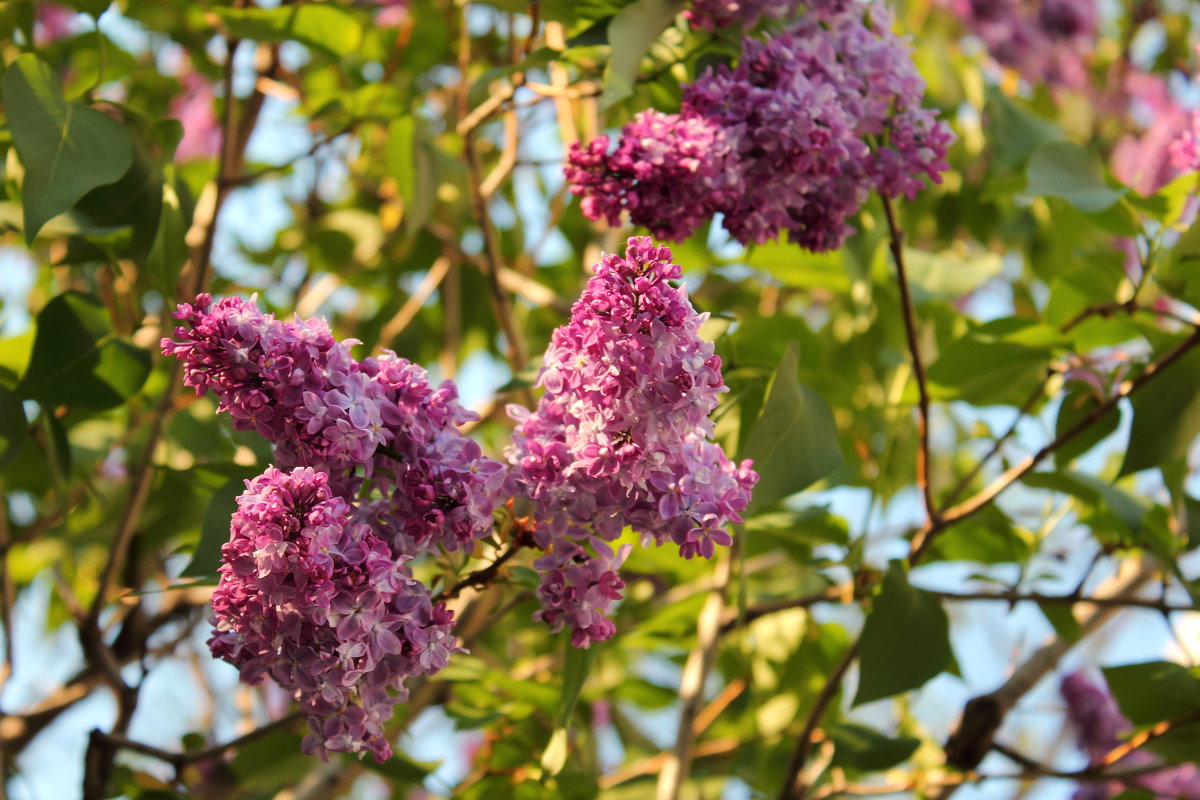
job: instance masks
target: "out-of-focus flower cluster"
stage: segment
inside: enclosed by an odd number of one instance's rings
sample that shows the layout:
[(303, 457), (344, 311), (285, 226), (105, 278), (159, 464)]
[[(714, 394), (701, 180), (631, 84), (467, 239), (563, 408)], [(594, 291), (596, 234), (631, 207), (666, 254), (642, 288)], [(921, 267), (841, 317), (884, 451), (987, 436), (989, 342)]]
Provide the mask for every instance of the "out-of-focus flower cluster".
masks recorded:
[(739, 521), (757, 477), (748, 460), (734, 465), (711, 439), (713, 428), (708, 416), (725, 390), (713, 344), (701, 340), (697, 331), (707, 316), (695, 313), (684, 290), (669, 283), (682, 277), (668, 247), (655, 246), (648, 237), (630, 238), (624, 258), (605, 254), (572, 311), (570, 323), (555, 330), (537, 382), (546, 391), (535, 411), (512, 405), (509, 412), (519, 423), (509, 455), (523, 489), (535, 503), (536, 544), (548, 553), (534, 564), (542, 573), (540, 618), (555, 628), (571, 626), (576, 647), (611, 637), (614, 629), (607, 616), (623, 585), (616, 571), (628, 553), (628, 544), (614, 551), (610, 544), (628, 526), (647, 540), (676, 543), (683, 557), (712, 556), (716, 546), (732, 543), (725, 526)]
[[(1106, 755), (1122, 743), (1121, 734), (1132, 730), (1132, 725), (1123, 715), (1105, 685), (1094, 682), (1080, 671), (1066, 675), (1060, 682), (1060, 691), (1067, 705), (1067, 717), (1080, 749), (1087, 755), (1091, 766), (1101, 766)], [(1107, 800), (1126, 789), (1139, 788), (1165, 799), (1186, 800), (1200, 800), (1200, 766), (1190, 763), (1134, 776), (1124, 781), (1082, 783), (1074, 795), (1074, 800)], [(1158, 757), (1144, 750), (1136, 749), (1115, 763), (1120, 768), (1131, 768), (1152, 765), (1159, 761)]]
[(692, 26), (707, 31), (735, 25), (751, 28), (764, 19), (778, 20), (793, 16), (805, 7), (826, 14), (840, 13), (857, 0), (693, 0), (689, 9), (683, 12)]
[(1087, 59), (1095, 47), (1098, 13), (1095, 0), (970, 0), (950, 0), (950, 7), (983, 42), (989, 54), (999, 63), (1014, 70), (1028, 81), (1062, 87), (1081, 88), (1087, 84)]
[(716, 213), (724, 214), (724, 226), (742, 243), (766, 241), (786, 229), (792, 242), (816, 251), (838, 248), (851, 230), (846, 220), (859, 209), (871, 190), (911, 197), (924, 186), (921, 175), (938, 181), (953, 134), (935, 111), (920, 107), (925, 85), (913, 65), (906, 43), (891, 32), (891, 14), (881, 5), (849, 1), (817, 3), (779, 35), (767, 40), (747, 38), (737, 67), (718, 67), (685, 88), (680, 114), (644, 111), (626, 126), (613, 153), (607, 135), (571, 149), (566, 175), (574, 193), (581, 195), (584, 214), (619, 225), (623, 211), (658, 237), (681, 241)]
[(366, 524), (353, 522), (349, 503), (330, 489), (326, 475), (304, 466), (287, 472), (272, 467), (248, 483), (232, 519), (230, 540), (222, 547), (221, 581), (212, 599), (216, 629), (209, 643), (213, 654), (239, 667), (243, 682), (256, 685), (267, 675), (294, 693), (308, 719), (310, 732), (304, 741), (305, 753), (372, 752), (380, 763), (391, 756), (391, 748), (382, 728), (395, 704), (407, 698), (406, 677), (431, 674), (443, 668), (456, 647), (451, 614), (443, 604), (433, 604), (428, 588), (414, 579), (405, 563), (410, 556), (399, 555)]

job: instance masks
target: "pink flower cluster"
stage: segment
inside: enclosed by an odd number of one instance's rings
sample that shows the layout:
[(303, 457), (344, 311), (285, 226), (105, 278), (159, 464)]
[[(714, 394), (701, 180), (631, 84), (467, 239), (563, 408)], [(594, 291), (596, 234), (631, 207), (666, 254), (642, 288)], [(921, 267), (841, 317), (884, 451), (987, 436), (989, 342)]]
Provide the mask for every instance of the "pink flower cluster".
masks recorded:
[(221, 581), (212, 599), (216, 630), (209, 642), (212, 653), (238, 667), (243, 681), (254, 686), (267, 676), (294, 693), (309, 721), (310, 734), (304, 740), (304, 751), (327, 757), (329, 752), (371, 752), (380, 763), (391, 756), (391, 748), (382, 728), (394, 705), (406, 699), (405, 677), (437, 673), (457, 648), (451, 629), (452, 615), (443, 604), (434, 604), (426, 587), (414, 579), (405, 563), (410, 557), (397, 554), (365, 524), (352, 522), (350, 505), (329, 487), (327, 476), (304, 466), (287, 472), (272, 467), (248, 483), (232, 519), (230, 540), (222, 547)]
[[(253, 301), (202, 295), (175, 313), (187, 323), (161, 344), (163, 352), (185, 362), (185, 383), (201, 394), (211, 390), (239, 429), (253, 429), (273, 443), (278, 464), (247, 484), (222, 552), (221, 580), (214, 597), (213, 654), (239, 666), (244, 681), (255, 684), (266, 675), (293, 692), (310, 720), (304, 749), (326, 757), (329, 752), (373, 753), (381, 761), (391, 754), (381, 726), (404, 695), (404, 677), (440, 671), (457, 645), (450, 629), (453, 615), (413, 578), (405, 562), (425, 551), (467, 549), (491, 530), (493, 505), (509, 480), (506, 466), (485, 456), (454, 427), (474, 417), (459, 406), (454, 385), (430, 386), (424, 370), (391, 353), (357, 362), (349, 353), (354, 340), (336, 341), (324, 320), (284, 322), (260, 311)], [(367, 478), (377, 500), (356, 501)]]
[(336, 341), (324, 320), (282, 321), (260, 311), (254, 302), (224, 297), (214, 305), (206, 293), (192, 305), (182, 303), (175, 315), (189, 325), (176, 328), (177, 341), (162, 340), (162, 351), (185, 362), (185, 385), (216, 394), (220, 410), (232, 414), (235, 429), (253, 429), (273, 443), (280, 467), (309, 466), (328, 474), (332, 488), (351, 499), (367, 477), (376, 489), (390, 494), (389, 503), (377, 509), (378, 523), (395, 532), (390, 545), (411, 555), (439, 545), (451, 550), (467, 547), (490, 530), (495, 497), (507, 479), (504, 465), (483, 456), (477, 443), (459, 434), (455, 426), (476, 417), (458, 404), (456, 387), (449, 380), (436, 389), (430, 386), (424, 369), (390, 352), (358, 362), (349, 353), (354, 340)]
[(570, 323), (555, 330), (537, 383), (545, 389), (536, 411), (510, 405), (510, 414), (519, 422), (509, 455), (523, 489), (534, 502), (535, 542), (548, 553), (534, 564), (542, 573), (540, 618), (556, 629), (568, 624), (579, 648), (610, 637), (615, 630), (606, 616), (624, 585), (616, 572), (629, 551), (627, 545), (614, 551), (608, 544), (627, 526), (656, 543), (675, 542), (684, 558), (712, 557), (716, 546), (732, 543), (726, 527), (740, 519), (757, 478), (748, 460), (734, 465), (713, 441), (710, 414), (725, 388), (712, 344), (701, 339), (697, 331), (707, 316), (695, 313), (684, 290), (669, 283), (682, 277), (667, 247), (655, 246), (648, 237), (629, 238), (625, 258), (605, 254), (572, 311)]
[(1014, 69), (1029, 81), (1079, 89), (1087, 84), (1086, 59), (1094, 49), (1098, 15), (1095, 0), (1042, 0), (1038, 3), (1027, 0), (951, 0), (950, 7), (984, 43), (990, 55), (1003, 65)]
[(644, 111), (626, 126), (613, 153), (606, 135), (571, 151), (565, 175), (587, 216), (620, 225), (622, 213), (660, 238), (681, 241), (716, 213), (723, 214), (725, 228), (742, 243), (766, 241), (786, 229), (792, 242), (815, 251), (839, 248), (851, 229), (846, 220), (859, 209), (871, 190), (912, 198), (923, 187), (922, 174), (938, 182), (953, 135), (935, 111), (920, 107), (925, 86), (911, 61), (906, 43), (890, 32), (891, 16), (884, 7), (851, 1), (819, 4), (777, 37), (769, 40), (747, 39), (737, 68), (719, 67), (685, 88), (680, 114)]
[[(1105, 685), (1094, 683), (1080, 671), (1064, 676), (1060, 684), (1060, 691), (1067, 704), (1067, 718), (1080, 746), (1093, 766), (1100, 765), (1105, 755), (1122, 743), (1121, 734), (1132, 730), (1132, 725), (1120, 711)], [(1107, 800), (1128, 788), (1140, 788), (1160, 797), (1181, 800), (1200, 800), (1200, 768), (1195, 764), (1185, 764), (1129, 778), (1127, 782), (1114, 781), (1105, 783), (1095, 782), (1081, 784), (1074, 796), (1075, 800)], [(1123, 769), (1151, 765), (1159, 761), (1158, 757), (1144, 750), (1135, 750), (1116, 763)]]
[(406, 562), (431, 550), (468, 550), (491, 530), (493, 508), (501, 497), (526, 494), (536, 509), (532, 520), (518, 519), (513, 542), (539, 546), (541, 619), (556, 630), (569, 625), (577, 648), (613, 635), (608, 616), (624, 585), (617, 571), (631, 549), (609, 545), (629, 525), (647, 540), (674, 541), (683, 557), (709, 556), (732, 540), (724, 527), (740, 520), (757, 477), (747, 461), (735, 466), (713, 441), (709, 415), (724, 389), (719, 359), (697, 333), (704, 319), (670, 281), (682, 276), (668, 249), (634, 237), (624, 259), (606, 255), (574, 308), (570, 324), (556, 330), (538, 382), (546, 389), (536, 412), (514, 407), (519, 423), (510, 455), (514, 469), (488, 458), (455, 427), (473, 417), (459, 406), (453, 383), (431, 388), (424, 370), (391, 353), (358, 361), (349, 353), (354, 340), (336, 341), (324, 320), (278, 320), (249, 301), (200, 295), (194, 304), (180, 304), (175, 339), (162, 339), (162, 351), (184, 362), (184, 382), (199, 394), (211, 391), (239, 429), (253, 429), (273, 443), (278, 464), (249, 482), (234, 514), (214, 597), (211, 651), (240, 669), (242, 680), (254, 685), (268, 676), (298, 699), (310, 723), (303, 749), (315, 754), (372, 752), (381, 762), (391, 753), (382, 725), (406, 695), (405, 678), (440, 671), (457, 648), (451, 614), (412, 574)]

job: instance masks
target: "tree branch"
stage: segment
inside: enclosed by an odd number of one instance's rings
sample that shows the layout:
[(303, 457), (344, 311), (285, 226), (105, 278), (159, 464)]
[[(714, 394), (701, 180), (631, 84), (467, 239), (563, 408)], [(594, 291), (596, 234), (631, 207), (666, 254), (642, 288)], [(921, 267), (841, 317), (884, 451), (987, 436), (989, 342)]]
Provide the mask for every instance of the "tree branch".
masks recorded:
[(1108, 413), (1123, 399), (1130, 396), (1148, 384), (1200, 343), (1200, 327), (1158, 361), (1149, 363), (1137, 378), (1124, 382), (1116, 392), (1052, 441), (1005, 472), (982, 490), (966, 500), (943, 511), (937, 520), (921, 528), (913, 537), (909, 559), (912, 564), (919, 562), (937, 535), (949, 527), (970, 517), (987, 507), (996, 497), (1031, 471), (1046, 458), (1071, 441)]
[(803, 770), (811, 753), (814, 742), (812, 738), (828, 707), (840, 689), (843, 678), (858, 654), (860, 640), (856, 639), (847, 650), (824, 684), (811, 709), (791, 757), (779, 795), (779, 800), (797, 800), (806, 794), (807, 788), (804, 783)]
[(696, 724), (703, 699), (704, 684), (711, 669), (720, 635), (720, 621), (725, 608), (725, 593), (732, 575), (732, 567), (740, 542), (740, 537), (718, 563), (716, 578), (698, 618), (696, 647), (690, 652), (682, 673), (679, 692), (681, 706), (674, 748), (664, 755), (656, 790), (656, 800), (677, 800), (690, 771), (697, 728)]
[(898, 226), (891, 200), (886, 194), (879, 193), (889, 231), (889, 246), (896, 268), (906, 337), (918, 390), (918, 432), (919, 442), (916, 467), (917, 483), (922, 495), (929, 525), (937, 525), (939, 518), (930, 481), (930, 463), (931, 455), (929, 427), (930, 401), (925, 370), (917, 338), (914, 308), (905, 263), (903, 248), (903, 233)]

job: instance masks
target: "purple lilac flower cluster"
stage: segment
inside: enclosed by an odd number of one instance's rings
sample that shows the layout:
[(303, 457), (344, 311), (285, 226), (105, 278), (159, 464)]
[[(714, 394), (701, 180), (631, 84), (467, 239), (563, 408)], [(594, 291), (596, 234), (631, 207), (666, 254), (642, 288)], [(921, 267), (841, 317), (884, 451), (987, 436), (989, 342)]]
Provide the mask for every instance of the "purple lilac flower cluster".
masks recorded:
[[(1067, 717), (1081, 750), (1088, 756), (1090, 765), (1098, 766), (1110, 751), (1122, 743), (1120, 735), (1133, 727), (1120, 711), (1106, 686), (1094, 682), (1080, 671), (1066, 675), (1060, 682), (1060, 691), (1067, 704)], [(1074, 794), (1074, 800), (1107, 800), (1128, 788), (1144, 789), (1159, 797), (1180, 800), (1200, 800), (1200, 768), (1195, 764), (1185, 764), (1129, 778), (1127, 784), (1120, 781), (1084, 783)], [(1116, 763), (1127, 768), (1151, 765), (1158, 761), (1158, 757), (1144, 750), (1135, 750)]]
[(780, 20), (790, 17), (805, 8), (828, 14), (840, 13), (856, 0), (693, 0), (690, 8), (683, 13), (693, 27), (707, 31), (739, 24), (749, 30), (764, 19)]
[(459, 434), (455, 426), (476, 417), (458, 404), (456, 387), (449, 381), (434, 389), (424, 369), (387, 351), (380, 357), (356, 361), (349, 352), (354, 340), (336, 341), (324, 320), (279, 320), (259, 310), (255, 302), (228, 297), (215, 303), (205, 293), (193, 304), (181, 304), (175, 316), (188, 324), (174, 330), (178, 341), (163, 339), (162, 351), (185, 362), (185, 383), (201, 394), (211, 390), (219, 399), (219, 410), (231, 413), (235, 428), (255, 430), (275, 445), (277, 462), (281, 467), (309, 466), (330, 475), (330, 485), (342, 496), (352, 499), (366, 477), (390, 498), (386, 507), (377, 508), (377, 523), (394, 534), (389, 544), (401, 552), (413, 554), (439, 545), (451, 550), (465, 548), (490, 530), (494, 499), (506, 480), (505, 466), (483, 456), (477, 443)]
[(850, 0), (818, 4), (773, 40), (746, 39), (737, 68), (718, 67), (685, 88), (680, 114), (644, 111), (626, 126), (615, 150), (609, 154), (609, 137), (600, 136), (585, 147), (573, 146), (565, 174), (573, 192), (583, 196), (582, 209), (587, 216), (618, 225), (624, 212), (659, 238), (681, 241), (717, 212), (723, 214), (725, 228), (742, 243), (766, 241), (786, 229), (792, 242), (815, 251), (839, 248), (851, 229), (845, 220), (860, 208), (871, 190), (912, 198), (923, 187), (922, 174), (938, 182), (953, 134), (935, 111), (920, 107), (925, 85), (912, 63), (906, 43), (890, 32), (891, 15), (884, 7)]
[(684, 290), (669, 283), (683, 275), (667, 247), (655, 246), (648, 237), (629, 238), (625, 258), (605, 254), (572, 311), (570, 323), (555, 330), (537, 383), (546, 390), (535, 411), (511, 405), (508, 412), (519, 422), (509, 455), (524, 492), (534, 501), (535, 543), (547, 553), (534, 564), (542, 573), (540, 618), (555, 629), (570, 625), (575, 646), (609, 638), (615, 630), (606, 616), (624, 585), (616, 572), (630, 550), (628, 544), (615, 550), (609, 545), (628, 526), (647, 540), (676, 543), (683, 557), (712, 557), (716, 546), (732, 543), (725, 526), (738, 521), (757, 479), (749, 461), (734, 465), (711, 439), (713, 430), (709, 416), (725, 388), (712, 344), (701, 339), (697, 331), (707, 316), (695, 313)]
[[(254, 684), (267, 675), (294, 693), (309, 717), (308, 753), (372, 751), (381, 761), (391, 754), (381, 726), (404, 695), (404, 677), (439, 671), (457, 646), (450, 630), (453, 615), (413, 578), (404, 562), (429, 549), (469, 549), (491, 530), (493, 506), (510, 479), (506, 466), (483, 456), (478, 445), (460, 434), (455, 426), (475, 417), (460, 406), (452, 382), (432, 388), (423, 369), (391, 353), (357, 362), (349, 352), (354, 340), (336, 341), (324, 320), (282, 321), (260, 311), (254, 301), (201, 295), (194, 304), (182, 304), (175, 315), (187, 323), (161, 344), (163, 352), (185, 362), (184, 382), (201, 394), (211, 391), (239, 429), (254, 430), (274, 444), (277, 466), (248, 483), (233, 520), (214, 603), (213, 654), (238, 666), (245, 681)], [(356, 497), (368, 477), (377, 500), (359, 502)]]
[(382, 728), (394, 705), (406, 699), (405, 677), (439, 672), (457, 647), (451, 628), (452, 615), (442, 603), (434, 604), (426, 587), (414, 579), (405, 563), (410, 556), (398, 555), (365, 524), (352, 522), (350, 505), (330, 488), (327, 475), (302, 466), (288, 472), (272, 467), (249, 482), (232, 519), (230, 540), (222, 547), (221, 581), (213, 596), (215, 630), (209, 644), (213, 654), (238, 667), (243, 681), (254, 686), (269, 676), (282, 687), (294, 691), (311, 728), (302, 747), (327, 759), (329, 752), (372, 752), (380, 763), (391, 756), (391, 748)]
[(1094, 0), (1041, 0), (1040, 4), (1026, 0), (951, 0), (950, 7), (983, 42), (989, 53), (999, 63), (1015, 70), (1028, 80), (1060, 87), (1079, 88), (1087, 84), (1086, 59), (1095, 47), (1098, 13)]

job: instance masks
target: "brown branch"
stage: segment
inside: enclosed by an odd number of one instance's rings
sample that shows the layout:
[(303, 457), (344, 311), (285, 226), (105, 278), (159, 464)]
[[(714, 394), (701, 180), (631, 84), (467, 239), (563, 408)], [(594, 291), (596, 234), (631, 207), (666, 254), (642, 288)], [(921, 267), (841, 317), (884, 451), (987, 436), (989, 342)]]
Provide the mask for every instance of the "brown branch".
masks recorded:
[(985, 508), (1000, 494), (1023, 477), (1049, 456), (1074, 439), (1114, 408), (1123, 399), (1130, 396), (1148, 384), (1200, 343), (1200, 327), (1159, 360), (1148, 364), (1137, 378), (1124, 382), (1116, 392), (1052, 441), (999, 476), (993, 482), (970, 498), (943, 511), (935, 522), (928, 523), (913, 536), (909, 559), (914, 564), (920, 561), (938, 534), (947, 528), (972, 516)]
[(1112, 596), (1048, 595), (1035, 592), (1025, 593), (1014, 591), (988, 592), (973, 593), (927, 590), (931, 594), (948, 601), (1002, 601), (1010, 604), (1020, 602), (1033, 602), (1044, 605), (1090, 605), (1107, 608), (1142, 608), (1154, 610), (1165, 614), (1178, 611), (1195, 611), (1196, 607), (1190, 604), (1184, 605), (1171, 604), (1162, 599), (1154, 600), (1135, 597)]
[[(1159, 738), (1175, 730), (1200, 722), (1200, 709), (1178, 718), (1160, 722), (1147, 729), (1136, 734), (1125, 742), (1113, 748), (1100, 759), (1100, 764), (1106, 766), (1114, 764), (1127, 756), (1134, 751)], [(1168, 767), (1171, 765), (1159, 765)]]
[[(1080, 635), (1077, 641), (1056, 637), (1037, 650), (1016, 669), (1002, 686), (987, 694), (974, 698), (967, 703), (957, 726), (945, 746), (946, 762), (950, 765), (963, 770), (975, 769), (992, 747), (994, 736), (1007, 714), (1026, 693), (1051, 670), (1073, 646), (1113, 617), (1121, 608), (1116, 605), (1096, 606), (1079, 619)], [(1156, 570), (1148, 561), (1143, 562), (1135, 574), (1117, 582), (1107, 597), (1131, 599), (1141, 587), (1151, 579)]]
[(1001, 743), (993, 742), (992, 749), (1021, 766), (1025, 775), (1036, 777), (1048, 777), (1066, 779), (1084, 782), (1103, 782), (1128, 780), (1149, 775), (1171, 768), (1171, 765), (1160, 763), (1139, 765), (1120, 770), (1110, 770), (1103, 764), (1091, 766), (1077, 770), (1067, 771), (1059, 770), (1032, 759), (1016, 750)]
[(790, 759), (785, 777), (780, 789), (779, 800), (797, 800), (805, 795), (808, 787), (804, 785), (803, 770), (814, 745), (813, 736), (827, 709), (841, 687), (841, 683), (846, 673), (858, 654), (860, 640), (855, 640), (849, 647), (840, 661), (829, 676), (814, 702)]
[(91, 740), (114, 750), (128, 750), (146, 755), (169, 764), (174, 768), (176, 781), (186, 766), (216, 758), (273, 732), (289, 726), (301, 717), (301, 713), (296, 711), (262, 726), (230, 741), (194, 751), (175, 752), (166, 750), (121, 736), (102, 732), (97, 729), (90, 732)]
[(728, 610), (721, 625), (720, 633), (724, 635), (747, 625), (764, 616), (787, 610), (799, 608), (808, 608), (819, 603), (847, 603), (853, 600), (853, 586), (849, 584), (830, 587), (815, 594), (778, 600), (747, 607), (740, 616), (735, 609)]
[(952, 504), (957, 500), (989, 461), (998, 454), (1003, 446), (1016, 432), (1020, 423), (1032, 410), (1044, 393), (1047, 385), (1054, 372), (1049, 370), (1045, 377), (1032, 392), (1019, 409), (1016, 417), (1006, 431), (999, 437), (995, 439), (990, 449), (962, 478), (948, 494), (945, 499), (946, 504)]
[(664, 753), (656, 789), (656, 800), (677, 800), (690, 771), (694, 753), (694, 745), (699, 726), (704, 684), (712, 667), (720, 637), (720, 621), (725, 609), (725, 594), (732, 575), (732, 565), (738, 554), (740, 536), (718, 564), (715, 578), (697, 621), (697, 646), (689, 653), (680, 681), (679, 697), (681, 705), (674, 747), (671, 751)]
[(929, 526), (937, 525), (939, 518), (930, 480), (931, 456), (929, 426), (930, 404), (926, 374), (917, 338), (915, 314), (903, 251), (903, 232), (899, 229), (890, 198), (885, 193), (880, 195), (889, 232), (889, 246), (896, 268), (906, 337), (918, 390), (918, 432), (919, 442), (916, 467), (917, 483), (922, 494)]
[[(472, 572), (451, 587), (437, 594), (433, 599), (435, 603), (455, 598), (468, 588), (483, 588), (489, 585), (496, 577), (501, 567), (515, 555), (526, 543), (523, 536), (514, 535), (507, 550), (503, 552), (488, 566)], [(519, 529), (514, 526), (514, 534)]]

